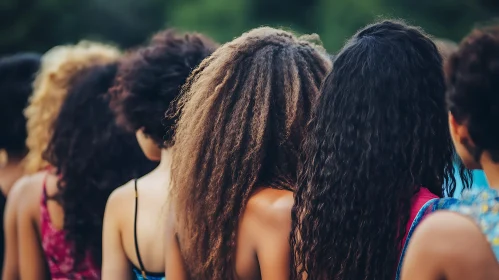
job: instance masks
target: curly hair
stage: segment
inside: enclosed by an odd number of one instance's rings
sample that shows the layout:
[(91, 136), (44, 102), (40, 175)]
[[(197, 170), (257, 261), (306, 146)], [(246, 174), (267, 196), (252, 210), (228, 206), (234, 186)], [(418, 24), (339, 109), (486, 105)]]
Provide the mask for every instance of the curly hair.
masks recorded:
[(116, 61), (121, 53), (114, 47), (93, 42), (83, 41), (75, 45), (59, 46), (53, 48), (43, 55), (40, 70), (34, 82), (34, 91), (29, 101), (29, 104), (24, 113), (27, 119), (27, 135), (26, 145), (28, 149), (28, 153), (25, 159), (25, 171), (29, 174), (37, 172), (47, 166), (47, 162), (43, 160), (42, 155), (52, 134), (52, 125), (57, 116), (68, 91), (69, 81), (83, 69), (98, 64), (104, 64)]
[(133, 131), (144, 128), (144, 132), (148, 135), (160, 146), (170, 146), (173, 134), (173, 128), (177, 120), (174, 115), (169, 115), (164, 119), (165, 113), (177, 98), (183, 85), (191, 72), (201, 61), (212, 53), (218, 46), (215, 42), (201, 34), (179, 34), (175, 30), (169, 29), (155, 35), (148, 46), (139, 49), (130, 53), (123, 58), (118, 71), (118, 75), (113, 90), (113, 99), (111, 103), (116, 114), (118, 123), (123, 125)]
[(454, 152), (448, 127), (445, 106), (444, 80), (441, 58), (435, 45), (420, 29), (392, 21), (384, 21), (366, 27), (355, 34), (335, 59), (332, 71), (325, 80), (317, 105), (314, 109), (303, 144), (298, 183), (292, 215), (293, 227), (291, 241), (293, 252), (294, 267), (292, 271), (294, 279), (390, 279), (394, 277), (402, 242), (409, 217), (412, 197), (422, 185), (437, 195), (452, 194), (456, 185), (453, 166)]
[(33, 53), (20, 53), (15, 55), (7, 56), (0, 58), (0, 103), (2, 107), (0, 110), (0, 126), (0, 149), (4, 149), (16, 155), (23, 155), (26, 151), (25, 141), (27, 136), (26, 127), (26, 120), (23, 115), (23, 111), (27, 104), (28, 99), (32, 92), (32, 84), (39, 67), (41, 55)]
[(236, 233), (239, 220), (251, 194), (259, 186), (293, 190), (296, 182), (296, 172), (299, 144), (314, 101), (318, 97), (320, 85), (332, 65), (323, 49), (303, 38), (297, 38), (291, 33), (266, 27), (262, 27), (248, 32), (219, 48), (194, 71), (186, 84), (178, 107), (183, 111), (178, 124), (174, 148), (173, 169), (172, 199), (175, 203), (181, 251), (192, 279), (232, 279), (235, 274), (233, 270)]
[(496, 125), (499, 115), (499, 27), (490, 27), (492, 28), (476, 29), (462, 41), (458, 51), (451, 56), (446, 66), (447, 82), (447, 102), (449, 110), (458, 122), (466, 122), (470, 136), (475, 145), (474, 152), (475, 159), (479, 158), (484, 149), (489, 152), (493, 161), (499, 162), (499, 132)]
[(62, 205), (64, 212), (64, 228), (66, 239), (74, 244), (74, 255), (77, 260), (82, 260), (87, 252), (91, 253), (96, 263), (101, 264), (102, 232), (103, 217), (107, 199), (113, 190), (133, 178), (139, 177), (152, 170), (154, 164), (146, 159), (133, 135), (116, 126), (113, 114), (109, 107), (109, 96), (106, 92), (112, 84), (117, 70), (117, 64), (91, 66), (81, 71), (79, 75), (70, 82), (68, 95), (61, 108), (60, 113), (54, 123), (54, 131), (43, 157), (57, 170), (60, 177), (58, 184), (58, 192), (53, 198)]

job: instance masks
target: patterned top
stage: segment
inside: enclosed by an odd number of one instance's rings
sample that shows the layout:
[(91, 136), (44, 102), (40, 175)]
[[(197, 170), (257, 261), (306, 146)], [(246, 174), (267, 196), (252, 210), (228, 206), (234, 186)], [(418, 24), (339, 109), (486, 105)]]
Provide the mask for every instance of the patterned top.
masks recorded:
[(100, 279), (100, 269), (94, 262), (89, 252), (80, 264), (76, 264), (72, 255), (72, 245), (67, 242), (65, 238), (65, 232), (54, 227), (51, 221), (47, 206), (46, 178), (43, 185), (43, 194), (41, 204), (41, 240), (44, 253), (51, 275), (51, 279), (56, 280), (70, 279), (74, 280), (85, 279)]
[(491, 189), (471, 189), (463, 193), (462, 198), (460, 202), (450, 206), (449, 210), (469, 217), (474, 220), (489, 242), (498, 262), (499, 260), (499, 194), (497, 190)]

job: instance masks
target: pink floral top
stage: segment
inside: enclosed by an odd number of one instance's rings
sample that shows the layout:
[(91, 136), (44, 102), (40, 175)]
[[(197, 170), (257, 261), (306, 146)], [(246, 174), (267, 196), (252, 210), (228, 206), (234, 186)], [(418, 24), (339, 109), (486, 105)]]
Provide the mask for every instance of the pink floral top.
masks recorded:
[(96, 265), (92, 258), (90, 253), (88, 253), (81, 263), (76, 264), (72, 255), (72, 245), (66, 241), (64, 230), (57, 229), (52, 225), (47, 207), (47, 201), (46, 184), (44, 181), (43, 186), (43, 194), (41, 204), (41, 239), (45, 257), (50, 271), (51, 279), (55, 280), (70, 279), (76, 280), (81, 279), (100, 279), (100, 267)]

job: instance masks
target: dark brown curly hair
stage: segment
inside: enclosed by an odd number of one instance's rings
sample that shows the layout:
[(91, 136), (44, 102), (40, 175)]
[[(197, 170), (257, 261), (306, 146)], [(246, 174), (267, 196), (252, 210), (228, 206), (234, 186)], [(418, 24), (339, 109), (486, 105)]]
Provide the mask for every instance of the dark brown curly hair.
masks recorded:
[(294, 190), (299, 147), (304, 129), (323, 79), (332, 65), (324, 50), (303, 38), (298, 38), (286, 31), (263, 27), (248, 32), (219, 48), (195, 70), (186, 83), (180, 106), (183, 110), (178, 125), (174, 149), (172, 199), (175, 203), (177, 222), (176, 226), (182, 254), (192, 279), (230, 279), (234, 278), (235, 246), (238, 223), (250, 196), (257, 186)]
[(100, 266), (102, 253), (102, 234), (103, 218), (107, 199), (113, 190), (130, 180), (145, 175), (156, 166), (143, 155), (134, 135), (125, 131), (116, 125), (113, 114), (109, 107), (109, 97), (108, 90), (114, 79), (117, 69), (116, 63), (104, 65), (95, 65), (82, 70), (70, 81), (68, 96), (63, 103), (59, 114), (53, 125), (53, 134), (44, 153), (44, 159), (56, 168), (59, 179), (57, 184), (58, 192), (53, 198), (64, 208), (64, 229), (66, 239), (73, 244), (72, 253), (75, 259), (75, 265), (78, 269), (87, 253), (91, 253), (94, 261)]
[(155, 35), (147, 46), (138, 49), (129, 53), (121, 60), (116, 80), (112, 90), (113, 98), (111, 105), (119, 123), (133, 131), (144, 128), (144, 133), (150, 136), (160, 146), (169, 146), (172, 139), (173, 129), (176, 119), (174, 115), (170, 115), (165, 118), (165, 113), (177, 98), (185, 81), (191, 72), (201, 61), (212, 53), (219, 45), (204, 35), (193, 33), (181, 34), (172, 29), (168, 29)]
[[(456, 185), (453, 162), (454, 151), (448, 127), (448, 117), (445, 108), (445, 88), (441, 56), (433, 42), (419, 28), (395, 21), (383, 21), (365, 27), (352, 37), (335, 59), (332, 70), (325, 80), (318, 102), (313, 111), (303, 143), (303, 162), (300, 166), (298, 182), (292, 214), (293, 232), (291, 239), (294, 265), (293, 279), (378, 280), (393, 279), (410, 215), (412, 197), (424, 186), (437, 196), (452, 195)], [(465, 179), (463, 185), (468, 186), (467, 174), (460, 170)]]
[(499, 162), (499, 131), (496, 126), (499, 118), (499, 27), (490, 27), (482, 29), (476, 29), (462, 41), (458, 51), (451, 56), (446, 66), (447, 90), (447, 102), (449, 110), (458, 122), (466, 122), (470, 136), (475, 145), (472, 152), (475, 158), (479, 157), (484, 150), (488, 151), (495, 162)]

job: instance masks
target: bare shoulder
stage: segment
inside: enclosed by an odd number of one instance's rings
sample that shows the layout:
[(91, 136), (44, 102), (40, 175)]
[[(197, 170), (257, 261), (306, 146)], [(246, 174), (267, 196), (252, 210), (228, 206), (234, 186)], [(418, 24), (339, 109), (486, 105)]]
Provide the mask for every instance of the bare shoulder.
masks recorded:
[(43, 191), (42, 188), (44, 181), (47, 176), (47, 172), (39, 172), (34, 174), (21, 177), (13, 186), (7, 198), (7, 202), (5, 210), (5, 213), (14, 219), (36, 219), (39, 215), (40, 203)]
[(256, 191), (249, 199), (244, 215), (250, 218), (266, 228), (273, 229), (287, 229), (291, 227), (291, 212), (294, 201), (293, 193), (290, 191), (267, 188), (263, 188)]
[(123, 207), (131, 204), (135, 198), (134, 180), (132, 180), (114, 190), (109, 197), (106, 206), (106, 214), (114, 216), (120, 213), (128, 207)]
[(19, 203), (31, 203), (31, 201), (35, 199), (40, 198), (42, 191), (42, 186), (47, 174), (46, 172), (40, 172), (30, 175), (26, 175), (20, 178), (14, 185), (8, 197), (8, 201), (12, 202), (16, 201)]
[(476, 275), (477, 271), (489, 275), (493, 274), (497, 277), (499, 270), (496, 259), (487, 240), (473, 220), (460, 214), (447, 211), (441, 211), (429, 216), (416, 230), (410, 244), (408, 253), (408, 257), (415, 256), (420, 259), (429, 259), (428, 265), (434, 266), (434, 268), (449, 277), (448, 279), (468, 279), (460, 277), (468, 276), (474, 279), (489, 279), (480, 277)]

